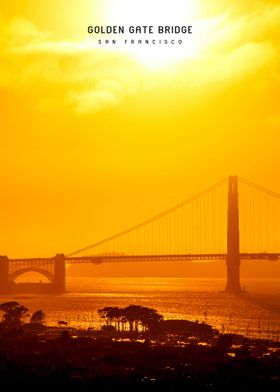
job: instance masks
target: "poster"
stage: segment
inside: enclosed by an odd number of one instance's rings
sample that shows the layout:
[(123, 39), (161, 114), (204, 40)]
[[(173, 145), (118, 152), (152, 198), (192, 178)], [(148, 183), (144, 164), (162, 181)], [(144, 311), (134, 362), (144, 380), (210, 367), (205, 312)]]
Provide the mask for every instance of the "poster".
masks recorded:
[[(110, 390), (121, 384), (122, 388), (175, 390), (232, 384), (253, 386), (267, 375), (268, 389), (279, 385), (279, 309), (280, 209), (279, 144), (280, 140), (279, 67), (280, 5), (276, 0), (243, 1), (207, 0), (0, 0), (1, 176), (0, 243), (0, 337), (3, 353), (0, 385), (59, 385), (81, 388), (91, 385), (100, 390)], [(251, 357), (257, 361), (258, 370), (241, 373)], [(53, 353), (52, 365), (46, 365), (47, 350)], [(266, 354), (275, 365), (271, 366), (263, 360)], [(56, 355), (51, 342), (56, 342), (60, 355)], [(211, 361), (223, 364), (210, 367)], [(91, 352), (91, 359), (85, 357), (85, 352)]]

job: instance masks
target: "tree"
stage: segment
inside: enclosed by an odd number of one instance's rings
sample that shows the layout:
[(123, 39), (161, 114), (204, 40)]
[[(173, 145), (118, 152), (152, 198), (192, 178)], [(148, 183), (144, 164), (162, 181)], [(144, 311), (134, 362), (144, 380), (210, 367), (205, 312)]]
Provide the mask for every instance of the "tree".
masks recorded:
[(162, 315), (158, 314), (158, 313), (156, 310), (149, 308), (142, 307), (142, 313), (140, 317), (140, 320), (143, 327), (144, 331), (149, 330), (155, 329), (163, 319)]
[(100, 318), (104, 319), (107, 326), (111, 326), (113, 321), (115, 324), (116, 330), (120, 331), (120, 327), (121, 321), (123, 317), (123, 309), (122, 309), (118, 307), (106, 307), (102, 309), (100, 309), (97, 311), (99, 315)]
[(126, 324), (129, 324), (129, 331), (138, 333), (140, 325), (144, 331), (149, 330), (156, 327), (163, 318), (156, 310), (138, 305), (131, 305), (124, 308), (114, 307), (106, 307), (97, 311), (101, 318), (105, 320), (106, 326), (110, 326), (115, 322), (115, 327), (117, 331), (123, 330), (122, 331), (126, 330)]
[(129, 323), (130, 327), (130, 331), (133, 331), (138, 332), (139, 328), (139, 324), (142, 325), (143, 330), (146, 331), (145, 330), (153, 328), (158, 325), (158, 324), (163, 318), (155, 309), (149, 308), (143, 306), (137, 305), (130, 305), (124, 309), (124, 314)]
[(42, 310), (39, 310), (35, 311), (31, 317), (30, 322), (30, 323), (43, 324), (44, 324), (45, 320), (45, 314)]
[(117, 308), (111, 307), (104, 307), (103, 309), (99, 309), (97, 312), (100, 318), (104, 319), (107, 326), (111, 325), (112, 323), (114, 312), (114, 310)]
[(138, 326), (141, 316), (141, 311), (143, 307), (142, 307), (138, 305), (130, 305), (124, 309), (124, 314), (129, 324), (129, 328), (130, 332), (134, 331), (138, 332)]
[(4, 311), (3, 322), (2, 320), (3, 325), (10, 329), (19, 328), (23, 323), (23, 318), (29, 310), (25, 307), (16, 302), (12, 301), (10, 302), (6, 302), (1, 304), (0, 306), (0, 310)]
[(123, 309), (121, 308), (115, 307), (111, 309), (110, 315), (112, 319), (115, 323), (115, 327), (117, 331), (120, 331), (120, 326), (123, 322)]

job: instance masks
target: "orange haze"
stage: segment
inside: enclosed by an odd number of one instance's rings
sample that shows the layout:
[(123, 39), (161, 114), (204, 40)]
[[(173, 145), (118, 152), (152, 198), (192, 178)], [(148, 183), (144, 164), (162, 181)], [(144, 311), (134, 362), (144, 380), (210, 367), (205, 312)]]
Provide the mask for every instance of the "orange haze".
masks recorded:
[[(112, 18), (113, 1), (15, 0), (1, 5), (0, 24), (1, 153), (0, 252), (10, 257), (25, 256), (51, 256), (59, 252), (66, 253), (113, 234), (156, 214), (227, 176), (235, 173), (280, 193), (280, 95), (280, 1), (246, 1), (229, 2), (225, 0), (205, 1), (189, 1), (192, 26), (199, 28), (199, 34), (192, 36), (188, 55), (170, 63), (164, 53), (156, 63), (147, 51), (139, 54), (93, 47), (87, 32), (87, 25), (97, 23), (105, 23), (107, 17)], [(154, 11), (155, 25), (160, 11)], [(163, 270), (169, 271), (168, 265), (162, 265)]]

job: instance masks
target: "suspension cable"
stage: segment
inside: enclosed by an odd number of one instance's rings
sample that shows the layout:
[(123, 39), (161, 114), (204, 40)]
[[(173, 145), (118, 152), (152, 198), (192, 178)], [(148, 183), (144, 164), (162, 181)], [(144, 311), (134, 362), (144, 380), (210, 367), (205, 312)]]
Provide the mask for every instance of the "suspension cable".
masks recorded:
[(77, 250), (70, 253), (65, 256), (67, 257), (71, 257), (78, 254), (89, 250), (93, 248), (108, 242), (117, 238), (125, 235), (133, 231), (149, 224), (181, 208), (195, 200), (196, 200), (220, 186), (224, 184), (229, 178), (225, 178), (204, 190), (189, 198), (155, 216), (140, 223), (118, 233), (112, 236), (106, 238), (90, 245)]
[(277, 193), (270, 190), (266, 188), (256, 184), (244, 178), (238, 176), (238, 180), (239, 179), (244, 183), (260, 191), (265, 193), (278, 199), (280, 199), (280, 194)]

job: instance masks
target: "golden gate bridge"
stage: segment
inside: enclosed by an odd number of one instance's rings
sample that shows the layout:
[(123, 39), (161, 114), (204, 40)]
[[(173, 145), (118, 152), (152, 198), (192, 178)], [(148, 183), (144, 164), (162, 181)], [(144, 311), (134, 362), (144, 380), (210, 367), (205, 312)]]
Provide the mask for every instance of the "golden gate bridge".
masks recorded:
[[(104, 239), (65, 255), (61, 254), (47, 258), (22, 258), (10, 259), (6, 256), (0, 256), (0, 294), (19, 292), (27, 287), (15, 282), (17, 277), (27, 272), (33, 271), (43, 275), (49, 280), (48, 293), (61, 293), (65, 292), (66, 270), (66, 264), (83, 263), (152, 262), (168, 261), (173, 262), (183, 261), (196, 262), (225, 261), (227, 266), (226, 291), (232, 293), (242, 293), (240, 282), (240, 266), (241, 260), (263, 260), (276, 261), (280, 260), (280, 195), (240, 177), (230, 176), (171, 208), (143, 222)], [(28, 287), (33, 291), (40, 290), (45, 285), (39, 283)]]

